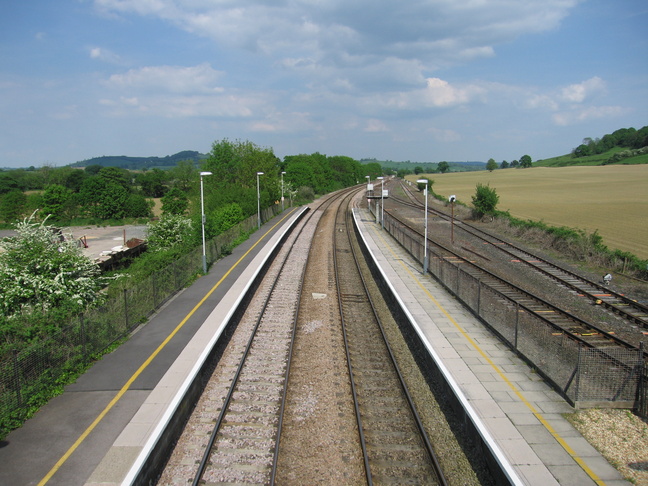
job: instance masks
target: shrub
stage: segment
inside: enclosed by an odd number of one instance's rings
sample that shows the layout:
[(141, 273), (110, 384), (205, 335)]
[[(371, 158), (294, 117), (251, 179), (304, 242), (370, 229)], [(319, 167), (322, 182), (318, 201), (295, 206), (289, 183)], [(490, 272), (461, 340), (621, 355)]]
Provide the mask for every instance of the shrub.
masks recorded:
[(486, 215), (494, 215), (496, 212), (496, 207), (499, 201), (499, 196), (497, 195), (496, 190), (489, 187), (489, 185), (483, 185), (479, 182), (476, 187), (476, 191), (475, 196), (472, 197), (472, 200), (476, 215), (479, 217)]
[(163, 215), (161, 219), (157, 222), (147, 224), (147, 238), (149, 251), (153, 252), (164, 251), (190, 242), (193, 230), (193, 225), (191, 219), (178, 215)]

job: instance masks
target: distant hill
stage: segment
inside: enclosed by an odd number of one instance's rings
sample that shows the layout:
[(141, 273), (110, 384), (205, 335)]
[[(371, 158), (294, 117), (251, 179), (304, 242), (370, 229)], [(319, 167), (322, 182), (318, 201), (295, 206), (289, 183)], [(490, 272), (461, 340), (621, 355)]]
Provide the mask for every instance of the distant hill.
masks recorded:
[[(401, 169), (411, 170), (413, 172), (416, 167), (422, 168), (424, 173), (430, 173), (435, 172), (438, 162), (422, 162), (402, 161), (382, 160), (365, 158), (358, 161), (362, 164), (375, 163), (379, 164), (384, 168), (389, 168), (397, 171)], [(468, 161), (464, 162), (448, 162), (451, 172), (458, 172), (480, 170), (484, 170), (486, 163), (479, 161)]]
[(556, 167), (579, 165), (607, 165), (614, 164), (627, 165), (648, 163), (648, 125), (638, 130), (634, 128), (623, 128), (599, 138), (585, 138), (580, 145), (574, 148), (571, 153), (534, 162), (533, 166)]
[(71, 167), (86, 167), (92, 165), (99, 165), (103, 167), (117, 167), (132, 170), (140, 170), (156, 168), (167, 169), (176, 166), (179, 161), (193, 160), (196, 164), (208, 156), (195, 151), (182, 151), (172, 155), (161, 157), (154, 156), (148, 157), (114, 156), (102, 156), (89, 159), (70, 164)]

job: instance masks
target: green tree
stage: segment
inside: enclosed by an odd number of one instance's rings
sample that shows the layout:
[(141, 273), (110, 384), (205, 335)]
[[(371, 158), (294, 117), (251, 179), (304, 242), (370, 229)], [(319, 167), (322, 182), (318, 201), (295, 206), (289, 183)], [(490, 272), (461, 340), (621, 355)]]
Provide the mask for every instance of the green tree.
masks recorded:
[(509, 163), (505, 160), (504, 159), (500, 165), (500, 169), (505, 169), (509, 167)]
[[(421, 177), (423, 178), (419, 178), (419, 180), (427, 180), (428, 182), (427, 186), (430, 194), (433, 194), (432, 187), (434, 183), (434, 180), (430, 179), (427, 177)], [(418, 183), (417, 181), (417, 187), (419, 191), (423, 191), (425, 187), (425, 183)]]
[(523, 155), (520, 159), (520, 167), (523, 168), (528, 168), (532, 167), (532, 160), (530, 156), (528, 155)]
[(132, 178), (129, 172), (125, 169), (114, 167), (104, 167), (99, 171), (98, 176), (104, 184), (116, 184), (123, 187), (127, 191), (129, 191), (131, 187), (131, 180)]
[(499, 197), (494, 188), (490, 188), (489, 185), (483, 185), (479, 182), (476, 187), (476, 194), (472, 197), (472, 201), (476, 214), (480, 217), (489, 214), (494, 214), (499, 201)]
[(150, 218), (152, 215), (153, 200), (148, 200), (140, 194), (131, 193), (128, 196), (125, 206), (126, 212), (124, 216), (134, 218)]
[(441, 161), (437, 166), (437, 171), (442, 174), (449, 171), (450, 169), (449, 163), (445, 161)]
[(59, 221), (65, 217), (65, 213), (70, 207), (72, 201), (73, 193), (71, 190), (61, 185), (54, 184), (47, 187), (43, 194), (43, 206), (42, 211), (44, 215), (51, 215), (51, 219), (54, 221)]
[(36, 309), (45, 311), (49, 309), (63, 307), (78, 312), (90, 305), (101, 301), (102, 294), (99, 290), (107, 280), (101, 277), (99, 267), (83, 254), (74, 238), (67, 238), (62, 241), (46, 223), (34, 223), (33, 216), (15, 225), (16, 236), (6, 238), (0, 242), (0, 285), (3, 290), (0, 294), (0, 308), (5, 316), (10, 317), (22, 313), (29, 313)]
[(162, 213), (172, 215), (184, 215), (188, 207), (188, 199), (185, 193), (177, 187), (173, 187), (161, 198), (162, 208)]
[(138, 175), (137, 180), (141, 187), (143, 194), (148, 197), (157, 198), (161, 198), (165, 193), (167, 189), (165, 185), (167, 174), (163, 171), (157, 168), (153, 168), (153, 169)]
[(21, 190), (18, 182), (13, 175), (7, 172), (0, 172), (0, 194), (4, 194), (16, 190)]
[(91, 176), (97, 175), (100, 171), (104, 167), (98, 164), (94, 164), (86, 167), (85, 168), (85, 173)]
[(100, 194), (98, 203), (94, 208), (94, 215), (104, 220), (115, 219), (123, 219), (127, 214), (127, 203), (129, 199), (129, 193), (122, 185), (112, 182), (104, 186)]
[(217, 209), (210, 214), (210, 218), (212, 222), (212, 226), (214, 231), (214, 236), (221, 234), (234, 226), (243, 220), (245, 217), (243, 210), (237, 203), (231, 203)]
[(189, 192), (195, 184), (195, 181), (198, 177), (198, 170), (195, 166), (193, 161), (189, 160), (184, 160), (179, 162), (175, 167), (169, 169), (168, 174), (169, 181), (171, 186), (177, 188), (185, 193), (189, 193)]
[(493, 158), (491, 158), (487, 161), (486, 165), (486, 169), (490, 172), (491, 172), (499, 167), (498, 166), (496, 162)]
[[(366, 175), (370, 175), (371, 180), (375, 180), (379, 176), (383, 175), (383, 170), (381, 165), (377, 162), (370, 162), (372, 163), (365, 164), (363, 168), (363, 172), (360, 178), (364, 178)], [(423, 168), (418, 168), (421, 170)], [(416, 174), (416, 168), (415, 171)]]
[(0, 196), (0, 219), (7, 223), (13, 223), (20, 218), (25, 208), (27, 201), (26, 195), (22, 191), (14, 190)]

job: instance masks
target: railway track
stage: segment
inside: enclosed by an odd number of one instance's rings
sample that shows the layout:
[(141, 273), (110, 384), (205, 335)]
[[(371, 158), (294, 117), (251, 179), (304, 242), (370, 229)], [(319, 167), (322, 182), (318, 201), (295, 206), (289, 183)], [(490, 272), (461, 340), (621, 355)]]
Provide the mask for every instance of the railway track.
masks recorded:
[[(604, 285), (589, 280), (577, 274), (511, 243), (463, 221), (453, 220), (454, 227), (463, 231), (506, 254), (514, 262), (521, 262), (540, 274), (553, 280), (576, 294), (604, 307), (632, 323), (648, 330), (648, 306), (619, 293)], [(401, 183), (401, 187), (407, 196), (408, 200), (391, 196), (401, 204), (421, 209), (425, 206), (419, 201), (406, 184)], [(433, 208), (427, 209), (438, 218), (450, 221), (451, 217), (443, 212)]]
[[(437, 412), (429, 388), (424, 394), (424, 426), (396, 364), (356, 260), (349, 203), (355, 190), (330, 199), (309, 213), (282, 246), (233, 333), (159, 480), (159, 485), (192, 484), (303, 484), (315, 479), (333, 484), (446, 484), (426, 429), (435, 429), (437, 444), (450, 464), (462, 464), (470, 479), (461, 479), (462, 484), (475, 484), (475, 474), (457, 443), (457, 431), (452, 432), (447, 423), (431, 426), (429, 421)], [(304, 279), (312, 265), (311, 278), (331, 288), (330, 303), (323, 299), (326, 294), (303, 293)], [(309, 315), (300, 309), (313, 307), (317, 315), (331, 313), (323, 322), (306, 321)], [(309, 250), (311, 239), (318, 237), (317, 251)], [(323, 343), (321, 329), (326, 327), (329, 343)], [(326, 229), (322, 221), (327, 218), (331, 229)], [(311, 262), (311, 254), (317, 255), (318, 262)], [(401, 345), (400, 353), (410, 351)]]
[(284, 405), (284, 389), (287, 383), (294, 336), (299, 294), (311, 239), (318, 219), (310, 215), (293, 232), (270, 268), (271, 278), (265, 278), (259, 291), (265, 296), (260, 308), (251, 310), (257, 316), (233, 377), (221, 386), (228, 389), (193, 480), (192, 485), (216, 483), (247, 483), (270, 484), (275, 473), (278, 430)]
[(335, 275), (349, 373), (366, 473), (367, 484), (446, 484), (440, 465), (394, 357), (358, 264), (358, 258), (353, 242), (353, 231), (350, 212), (344, 207), (338, 212), (333, 244)]
[[(627, 349), (634, 349), (633, 345), (556, 306), (480, 266), (473, 261), (444, 246), (437, 242), (429, 240), (429, 250), (433, 255), (430, 265), (432, 268), (435, 259), (450, 261), (456, 266), (461, 266), (462, 270), (469, 274), (483, 286), (491, 289), (506, 298), (501, 300), (501, 304), (505, 306), (515, 305), (519, 307), (518, 313), (525, 312), (533, 315), (540, 320), (550, 324), (558, 332), (563, 332), (573, 339), (589, 347), (596, 348), (603, 348), (620, 346)], [(415, 226), (404, 220), (400, 219), (389, 211), (385, 212), (422, 239), (423, 235)]]

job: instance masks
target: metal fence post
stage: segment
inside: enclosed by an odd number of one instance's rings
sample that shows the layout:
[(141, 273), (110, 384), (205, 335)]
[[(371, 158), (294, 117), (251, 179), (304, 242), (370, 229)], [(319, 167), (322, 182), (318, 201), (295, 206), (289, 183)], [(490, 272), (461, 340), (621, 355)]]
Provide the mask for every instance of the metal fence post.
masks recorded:
[(646, 387), (646, 374), (648, 370), (643, 358), (644, 352), (644, 343), (642, 340), (639, 345), (638, 356), (638, 362), (637, 366), (638, 374), (637, 399), (637, 411), (639, 415), (645, 418), (648, 416), (648, 390)]
[(576, 376), (575, 389), (574, 404), (578, 404), (579, 394), (580, 381), (581, 369), (581, 356), (583, 348), (580, 342), (578, 345), (578, 353), (576, 371), (575, 369)]
[(152, 292), (153, 296), (153, 309), (157, 308), (157, 301), (158, 303), (157, 296), (156, 276), (156, 273), (155, 273), (151, 275)]
[(82, 312), (79, 316), (81, 335), (83, 354), (84, 362), (87, 362), (87, 358), (88, 356), (86, 342), (87, 342), (84, 315)]
[(16, 392), (18, 404), (19, 408), (22, 406), (21, 385), (20, 375), (18, 363), (18, 357), (19, 351), (14, 349), (13, 352), (13, 358), (14, 372), (16, 387)]
[(127, 301), (127, 289), (123, 289), (124, 303), (124, 312), (126, 329), (129, 329), (128, 308)]
[(520, 307), (519, 302), (516, 302), (516, 309), (515, 307), (516, 313), (515, 325), (514, 334), (514, 349), (518, 351), (518, 335), (519, 323)]

